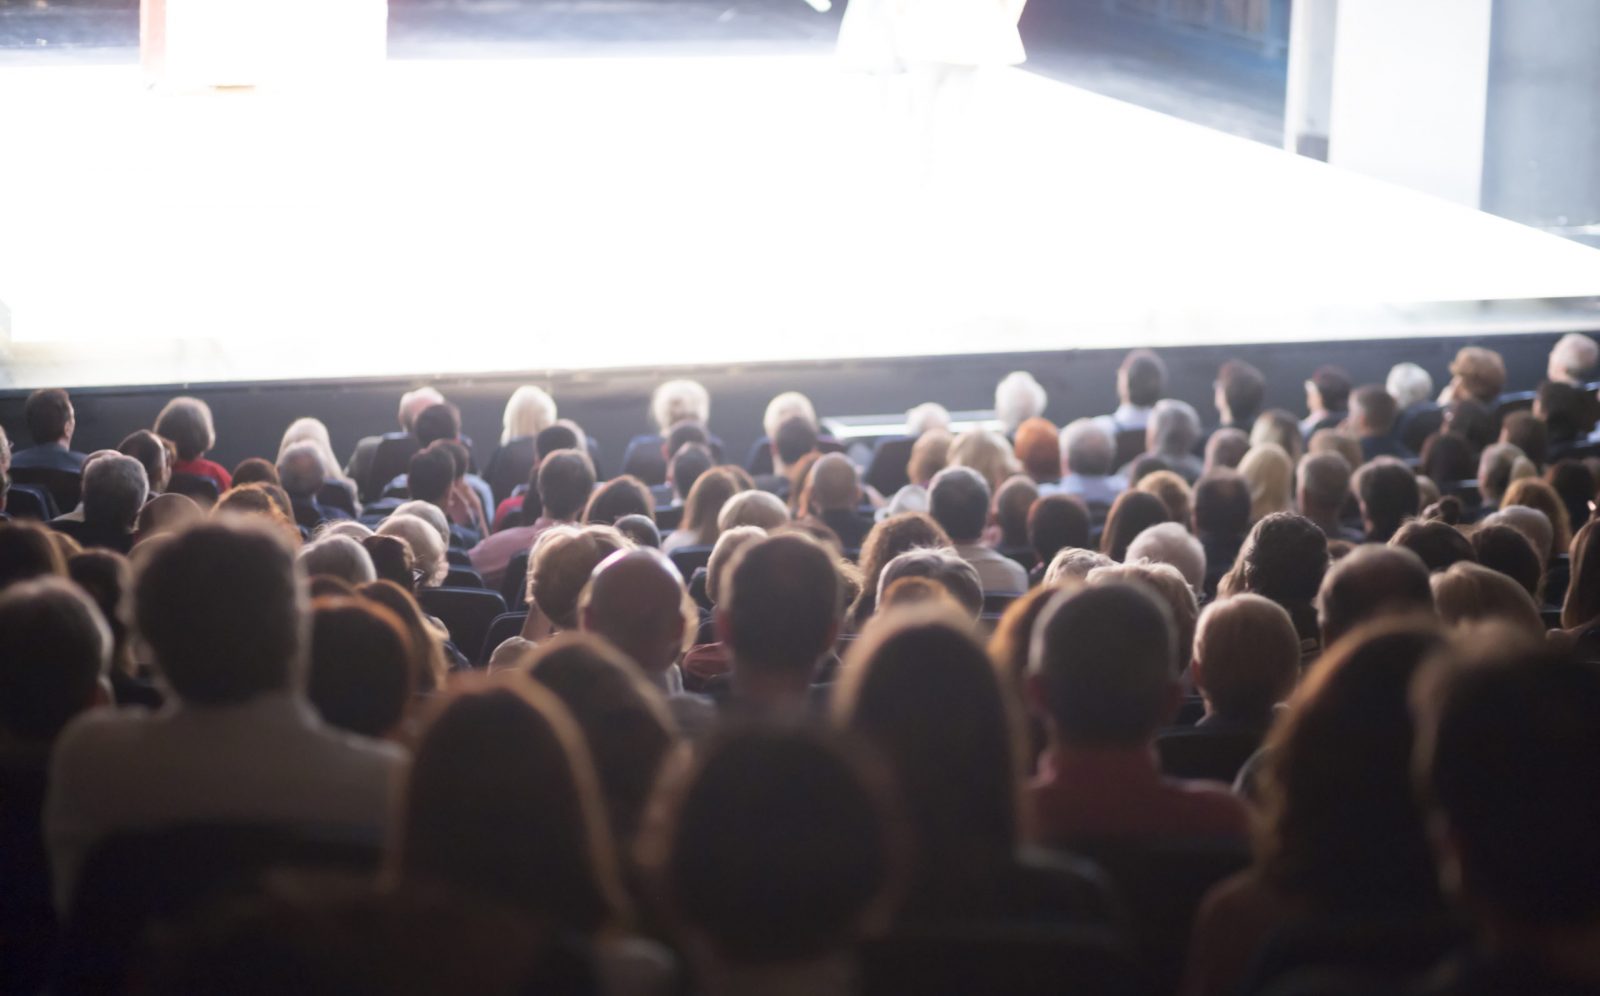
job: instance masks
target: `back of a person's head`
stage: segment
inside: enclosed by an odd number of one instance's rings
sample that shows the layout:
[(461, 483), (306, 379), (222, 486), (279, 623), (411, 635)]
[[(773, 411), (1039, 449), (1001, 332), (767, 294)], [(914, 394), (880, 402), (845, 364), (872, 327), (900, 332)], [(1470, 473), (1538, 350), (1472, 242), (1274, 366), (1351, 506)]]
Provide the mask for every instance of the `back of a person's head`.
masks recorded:
[(1459, 562), (1475, 562), (1477, 558), (1470, 541), (1457, 529), (1441, 521), (1414, 519), (1403, 524), (1388, 541), (1390, 546), (1406, 548), (1417, 554), (1431, 573), (1442, 571)]
[(942, 585), (957, 604), (975, 620), (982, 612), (984, 594), (981, 581), (975, 567), (949, 548), (919, 548), (900, 554), (887, 563), (879, 576), (877, 594), (880, 601), (890, 587), (901, 578), (918, 577), (930, 579)]
[(665, 670), (686, 650), (685, 640), (696, 619), (680, 573), (667, 556), (652, 548), (631, 548), (611, 554), (594, 568), (578, 602), (581, 628), (604, 636), (633, 659), (647, 673), (655, 674)]
[(1119, 366), (1118, 375), (1119, 394), (1130, 404), (1142, 407), (1152, 406), (1161, 399), (1166, 387), (1167, 371), (1165, 364), (1158, 354), (1148, 349), (1136, 349), (1126, 355)]
[(709, 447), (702, 443), (692, 442), (686, 444), (674, 451), (669, 467), (674, 493), (681, 498), (686, 497), (700, 477), (715, 465), (715, 460)]
[(158, 435), (174, 442), (180, 460), (187, 461), (195, 460), (216, 444), (211, 409), (205, 402), (197, 398), (181, 396), (170, 400), (158, 415), (153, 428)]
[(1176, 696), (1175, 629), (1168, 604), (1145, 587), (1116, 583), (1058, 595), (1037, 623), (1030, 657), (1037, 697), (1050, 716), (1056, 737), (1067, 745), (1132, 747), (1147, 742), (1164, 720)]
[(790, 521), (789, 509), (777, 496), (765, 491), (755, 490), (743, 490), (729, 497), (722, 505), (717, 516), (717, 528), (722, 531), (740, 526), (754, 526), (768, 530), (774, 530)]
[(1069, 473), (1092, 477), (1108, 475), (1113, 472), (1116, 452), (1115, 441), (1102, 425), (1094, 419), (1080, 418), (1068, 424), (1061, 432), (1060, 441), (1064, 469)]
[(1290, 458), (1291, 462), (1298, 460), (1304, 448), (1304, 443), (1298, 420), (1293, 413), (1283, 409), (1270, 409), (1257, 416), (1251, 427), (1249, 439), (1253, 450), (1269, 443), (1277, 446)]
[(1498, 525), (1511, 528), (1523, 536), (1533, 548), (1542, 565), (1548, 563), (1553, 553), (1557, 552), (1554, 541), (1555, 534), (1553, 525), (1543, 511), (1524, 505), (1510, 505), (1483, 518), (1479, 528)]
[(1168, 565), (1179, 571), (1187, 584), (1196, 591), (1202, 590), (1205, 578), (1207, 561), (1203, 545), (1180, 522), (1162, 522), (1144, 529), (1128, 545), (1125, 557), (1127, 563), (1133, 564), (1143, 561)]
[(1258, 369), (1245, 361), (1234, 359), (1223, 363), (1218, 371), (1217, 386), (1225, 400), (1233, 425), (1250, 424), (1262, 408), (1265, 395), (1265, 379)]
[(1029, 544), (1043, 563), (1047, 563), (1064, 547), (1084, 547), (1088, 545), (1090, 532), (1090, 518), (1086, 505), (1077, 496), (1059, 495), (1048, 495), (1037, 499), (1029, 509), (1027, 523)]
[(461, 426), (459, 410), (453, 404), (444, 402), (426, 407), (417, 416), (412, 430), (420, 444), (425, 448), (440, 440), (455, 440), (460, 436)]
[(1361, 465), (1365, 459), (1359, 439), (1353, 435), (1335, 428), (1322, 428), (1313, 433), (1307, 444), (1307, 452), (1311, 454), (1336, 453), (1344, 458), (1348, 466), (1355, 468)]
[(1393, 396), (1381, 385), (1364, 385), (1353, 392), (1350, 403), (1352, 422), (1356, 422), (1358, 431), (1371, 436), (1386, 436), (1392, 431), (1399, 413), (1399, 407)]
[(594, 491), (584, 509), (583, 518), (586, 524), (611, 525), (625, 515), (638, 515), (653, 518), (654, 504), (648, 487), (637, 478), (630, 475), (622, 475), (609, 481)]
[(1480, 632), (1437, 660), (1419, 681), (1413, 699), (1418, 714), (1417, 775), (1426, 806), (1441, 819), (1445, 879), (1457, 885), (1465, 902), (1517, 936), (1534, 927), (1545, 936), (1554, 928), (1580, 926), (1592, 930), (1600, 920), (1600, 754), (1600, 671), (1595, 664), (1575, 660), (1549, 645), (1508, 632)]
[(1129, 544), (1147, 528), (1169, 520), (1167, 506), (1154, 495), (1140, 491), (1126, 491), (1116, 497), (1110, 509), (1102, 533), (1100, 550), (1112, 559), (1120, 562), (1125, 559)]
[(397, 419), (401, 427), (408, 433), (413, 431), (418, 415), (427, 408), (445, 402), (444, 396), (436, 389), (430, 386), (424, 386), (402, 394), (398, 404)]
[[(1595, 427), (1596, 418), (1600, 415), (1600, 405), (1593, 393), (1567, 383), (1550, 381), (1540, 385), (1535, 398), (1533, 412), (1543, 424), (1545, 430), (1543, 440), (1544, 444), (1570, 444), (1587, 437)], [(1520, 440), (1512, 436), (1507, 440), (1524, 446)]]
[(772, 965), (816, 959), (854, 943), (868, 928), (896, 883), (896, 859), (876, 782), (842, 746), (819, 732), (796, 728), (749, 727), (725, 732), (705, 748), (678, 797), (664, 838), (657, 843), (653, 862), (661, 866), (668, 904), (677, 917), (708, 946), (718, 962), (742, 965)]
[(913, 444), (907, 467), (908, 480), (913, 484), (924, 484), (948, 464), (948, 451), (954, 438), (947, 429), (935, 428), (921, 433)]
[(82, 497), (85, 523), (123, 531), (132, 532), (140, 510), (148, 497), (148, 477), (144, 466), (135, 458), (119, 454), (108, 454), (88, 465), (83, 474)]
[(1494, 441), (1493, 435), (1497, 424), (1494, 414), (1487, 405), (1471, 399), (1459, 397), (1446, 405), (1443, 412), (1442, 431), (1448, 434), (1458, 435), (1467, 441), (1474, 453), (1479, 453)]
[(594, 467), (587, 454), (578, 449), (565, 449), (556, 451), (543, 458), (538, 468), (537, 485), (545, 516), (556, 521), (571, 521), (578, 517), (591, 497), (595, 482)]
[(960, 877), (963, 863), (992, 870), (980, 860), (1009, 856), (1017, 842), (1018, 726), (1008, 691), (968, 622), (937, 605), (895, 611), (874, 621), (855, 645), (841, 673), (832, 707), (839, 725), (874, 746), (889, 763), (914, 834), (919, 838), (919, 875), (912, 891), (938, 891), (940, 876)]
[(534, 437), (557, 420), (557, 405), (549, 393), (542, 388), (532, 385), (518, 386), (508, 400), (503, 413), (501, 443), (505, 445), (515, 439)]
[(813, 504), (817, 511), (854, 509), (860, 502), (859, 474), (855, 466), (844, 454), (831, 453), (823, 456), (813, 465), (810, 474), (810, 491)]
[(293, 532), (296, 539), (300, 536), (292, 518), (292, 505), (286, 493), (277, 485), (262, 482), (235, 486), (224, 493), (212, 509), (212, 517), (233, 516), (260, 518), (272, 523), (287, 534)]
[[(810, 427), (814, 436), (818, 429), (818, 423), (814, 405), (806, 395), (797, 391), (785, 391), (773, 397), (763, 413), (762, 426), (764, 433), (776, 444), (785, 422), (794, 418), (798, 418)], [(791, 461), (795, 458), (785, 458)]]
[(1251, 497), (1250, 517), (1252, 522), (1270, 514), (1287, 511), (1293, 507), (1293, 488), (1294, 466), (1293, 459), (1282, 447), (1274, 443), (1267, 442), (1255, 445), (1241, 458), (1236, 470), (1246, 483)]
[(242, 703), (262, 694), (282, 691), (297, 683), (295, 673), (302, 649), (303, 597), (290, 550), (280, 530), (245, 518), (225, 517), (173, 534), (144, 561), (134, 584), (135, 627), (153, 652), (156, 668), (179, 700), (201, 706)]
[(1502, 499), (1501, 511), (1514, 507), (1528, 507), (1542, 512), (1551, 524), (1552, 534), (1549, 556), (1553, 558), (1566, 551), (1571, 543), (1571, 521), (1565, 502), (1550, 484), (1540, 478), (1524, 477), (1512, 482), (1506, 490)]
[(441, 540), (437, 531), (429, 522), (416, 515), (397, 512), (386, 518), (376, 529), (377, 535), (395, 537), (405, 542), (411, 554), (413, 570), (418, 576), (417, 585), (424, 587), (440, 585), (448, 573), (447, 545)]
[(993, 502), (994, 518), (1000, 530), (1000, 546), (1009, 548), (1024, 547), (1028, 545), (1028, 518), (1030, 510), (1039, 499), (1039, 489), (1032, 479), (1021, 474), (1004, 481), (994, 493)]
[(737, 667), (764, 667), (809, 674), (834, 641), (841, 611), (840, 581), (831, 557), (820, 544), (798, 534), (783, 534), (753, 542), (739, 551), (721, 583), (719, 610), (723, 618), (723, 636), (733, 653)]
[(355, 585), (377, 580), (376, 569), (363, 544), (351, 537), (342, 535), (329, 535), (317, 539), (301, 548), (296, 558), (304, 574), (309, 577), (320, 575), (336, 577)]
[(620, 848), (631, 844), (662, 768), (677, 739), (677, 729), (661, 692), (645, 680), (631, 660), (603, 639), (589, 634), (565, 633), (540, 644), (528, 667), (533, 679), (554, 693), (563, 703), (584, 734), (607, 803), (613, 834)]
[[(1152, 494), (1161, 500), (1166, 507), (1170, 521), (1182, 523), (1187, 530), (1192, 519), (1192, 487), (1180, 474), (1168, 469), (1156, 469), (1140, 474), (1136, 471), (1130, 478), (1136, 490)], [(1147, 456), (1135, 463), (1153, 459)], [(1153, 458), (1155, 462), (1162, 462), (1157, 458)]]
[(970, 468), (952, 466), (940, 471), (929, 484), (929, 514), (956, 543), (973, 543), (981, 536), (987, 520), (991, 494), (987, 481), (976, 471)]
[(1513, 480), (1534, 476), (1536, 469), (1519, 448), (1512, 444), (1503, 442), (1486, 446), (1480, 455), (1478, 467), (1478, 483), (1484, 502), (1492, 507), (1497, 507)]
[(449, 493), (455, 478), (455, 463), (448, 451), (440, 447), (430, 446), (419, 451), (411, 457), (408, 465), (407, 488), (411, 498), (443, 506), (448, 499)]
[(1442, 622), (1453, 626), (1494, 621), (1517, 629), (1534, 639), (1542, 639), (1546, 631), (1538, 605), (1527, 591), (1512, 578), (1476, 563), (1463, 561), (1432, 575), (1431, 582), (1436, 609)]
[(1502, 423), (1500, 441), (1516, 446), (1537, 468), (1548, 462), (1549, 432), (1545, 423), (1528, 411), (1518, 411), (1506, 415)]
[(1255, 594), (1240, 594), (1211, 603), (1200, 615), (1194, 643), (1195, 683), (1213, 711), (1222, 718), (1265, 726), (1275, 705), (1290, 696), (1300, 675), (1300, 639), (1288, 612), (1275, 602)]
[(1414, 363), (1404, 362), (1392, 367), (1386, 378), (1385, 386), (1401, 408), (1429, 400), (1433, 395), (1433, 380), (1426, 370)]
[(571, 425), (559, 422), (542, 429), (535, 437), (535, 457), (541, 461), (553, 454), (563, 450), (583, 449), (577, 433)]
[(1364, 544), (1338, 561), (1327, 571), (1317, 596), (1319, 619), (1324, 646), (1331, 648), (1336, 641), (1363, 623), (1391, 615), (1434, 614), (1428, 569), (1416, 554), (1405, 548)]
[(741, 483), (729, 469), (717, 467), (701, 474), (689, 489), (685, 500), (681, 528), (693, 534), (698, 545), (709, 545), (714, 543), (720, 531), (718, 520), (721, 511), (726, 502), (741, 490)]
[(1324, 515), (1337, 515), (1350, 493), (1351, 467), (1342, 455), (1336, 453), (1307, 454), (1300, 460), (1297, 473), (1297, 489), (1302, 513), (1315, 512)]
[(113, 644), (110, 631), (98, 608), (80, 588), (60, 577), (44, 576), (12, 585), (0, 593), (0, 739), (43, 744), (51, 743), (71, 718), (93, 705), (110, 663)]
[(987, 430), (973, 429), (960, 433), (952, 442), (947, 453), (948, 465), (968, 467), (978, 472), (992, 490), (1020, 469), (1011, 447), (1002, 435)]
[(280, 485), (294, 498), (308, 498), (316, 495), (325, 482), (325, 470), (320, 451), (315, 443), (307, 441), (292, 444), (279, 455), (276, 467)]
[(766, 530), (753, 526), (738, 526), (723, 532), (719, 535), (708, 560), (705, 586), (708, 599), (714, 606), (720, 599), (727, 569), (733, 562), (736, 554), (744, 545), (766, 538)]
[(1449, 368), (1453, 376), (1458, 380), (1461, 390), (1473, 400), (1486, 405), (1492, 405), (1504, 389), (1506, 378), (1506, 371), (1503, 359), (1499, 353), (1486, 348), (1468, 346), (1459, 350)]
[(33, 391), (24, 403), (23, 415), (33, 442), (37, 445), (54, 443), (66, 436), (68, 426), (74, 421), (74, 412), (68, 393), (61, 388), (46, 388)]
[(994, 397), (995, 416), (1003, 425), (1007, 433), (1015, 433), (1020, 425), (1028, 419), (1040, 417), (1045, 409), (1048, 398), (1046, 390), (1030, 373), (1023, 371), (1013, 371), (1005, 376), (996, 386)]
[(1048, 564), (1044, 577), (1045, 585), (1053, 585), (1069, 580), (1081, 581), (1095, 568), (1116, 566), (1116, 562), (1098, 551), (1074, 547), (1062, 547)]
[(280, 474), (275, 464), (261, 457), (251, 457), (239, 462), (232, 471), (232, 479), (234, 487), (254, 483), (266, 483), (281, 486)]
[(1031, 418), (1022, 422), (1016, 429), (1013, 453), (1025, 472), (1036, 481), (1051, 482), (1060, 479), (1062, 469), (1059, 442), (1059, 431), (1055, 424), (1044, 418)]
[(129, 434), (120, 441), (117, 447), (118, 452), (138, 460), (145, 469), (151, 492), (164, 491), (170, 479), (170, 464), (168, 446), (153, 432), (147, 429), (139, 429)]
[(1251, 496), (1250, 489), (1244, 478), (1235, 471), (1227, 469), (1208, 470), (1196, 483), (1193, 496), (1194, 525), (1196, 533), (1223, 536), (1241, 536), (1250, 528)]
[(772, 445), (779, 461), (786, 465), (794, 463), (817, 448), (818, 434), (815, 421), (802, 415), (792, 415), (782, 420), (778, 425), (775, 433), (772, 437)]
[(1543, 579), (1543, 561), (1526, 537), (1508, 525), (1484, 524), (1472, 533), (1470, 539), (1477, 563), (1510, 577), (1531, 596), (1538, 599)]
[(540, 534), (531, 551), (528, 571), (527, 594), (529, 602), (560, 630), (577, 628), (580, 596), (595, 567), (617, 551), (632, 547), (625, 538), (611, 526), (555, 526)]
[(409, 591), (414, 587), (416, 579), (414, 575), (414, 557), (408, 544), (398, 537), (374, 534), (359, 541), (372, 563), (375, 579), (391, 581)]
[(710, 401), (708, 391), (696, 381), (680, 379), (665, 382), (658, 386), (653, 393), (650, 404), (651, 419), (663, 435), (675, 424), (685, 420), (692, 420), (705, 424), (709, 422)]
[(369, 737), (384, 737), (397, 729), (417, 688), (416, 660), (405, 624), (386, 608), (363, 598), (318, 599), (312, 605), (309, 667), (306, 686), (308, 698), (326, 722), (337, 728)]
[(1409, 768), (1414, 729), (1407, 703), (1408, 687), (1425, 660), (1443, 644), (1437, 628), (1425, 621), (1389, 620), (1360, 628), (1330, 650), (1312, 668), (1269, 738), (1261, 789), (1264, 831), (1259, 838), (1259, 867), (1272, 887), (1325, 915), (1396, 915), (1435, 910), (1439, 895), (1425, 828), (1413, 801)]
[(1600, 518), (1585, 524), (1572, 541), (1570, 555), (1570, 578), (1561, 613), (1561, 625), (1569, 629), (1587, 625), (1600, 616)]
[(1591, 375), (1600, 363), (1600, 347), (1591, 336), (1579, 333), (1567, 333), (1560, 338), (1551, 349), (1547, 365), (1547, 374), (1550, 380), (1579, 386)]
[(1325, 411), (1330, 412), (1344, 411), (1350, 403), (1352, 383), (1349, 373), (1339, 366), (1325, 364), (1316, 368), (1308, 379), (1309, 384), (1314, 387)]
[(1415, 473), (1404, 463), (1392, 457), (1377, 457), (1360, 467), (1354, 475), (1353, 485), (1371, 538), (1382, 541), (1391, 537), (1404, 520), (1417, 515), (1420, 510), (1420, 496)]
[(1192, 405), (1178, 399), (1169, 399), (1157, 401), (1152, 409), (1146, 432), (1146, 442), (1147, 450), (1154, 453), (1184, 456), (1189, 455), (1200, 438), (1201, 426), (1199, 415)]
[(447, 661), (444, 648), (445, 636), (431, 624), (419, 606), (409, 584), (382, 579), (359, 586), (356, 591), (357, 597), (386, 609), (401, 623), (407, 635), (414, 662), (411, 672), (415, 677), (417, 691), (431, 693), (443, 688), (447, 677)]
[(555, 695), (526, 677), (507, 675), (493, 685), (451, 697), (427, 726), (416, 749), (405, 791), (397, 865), (404, 879), (445, 885), (551, 919), (560, 928), (585, 935), (603, 928), (624, 912), (615, 855), (599, 782), (581, 731)]

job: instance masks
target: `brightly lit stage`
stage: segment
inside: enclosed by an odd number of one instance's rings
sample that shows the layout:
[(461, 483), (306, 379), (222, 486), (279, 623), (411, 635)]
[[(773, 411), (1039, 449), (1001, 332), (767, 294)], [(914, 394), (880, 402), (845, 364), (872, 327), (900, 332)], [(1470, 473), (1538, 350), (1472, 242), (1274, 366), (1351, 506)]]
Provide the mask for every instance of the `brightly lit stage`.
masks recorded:
[[(775, 55), (716, 58), (607, 58), (510, 61), (389, 61), (379, 77), (338, 89), (172, 93), (146, 91), (135, 66), (0, 66), (0, 312), (1, 386), (141, 384), (576, 370), (1121, 347), (1474, 335), (1600, 326), (1600, 251), (1011, 69), (984, 76), (965, 115), (925, 136), (907, 126), (899, 96), (825, 58)], [(929, 166), (925, 150), (961, 151)]]

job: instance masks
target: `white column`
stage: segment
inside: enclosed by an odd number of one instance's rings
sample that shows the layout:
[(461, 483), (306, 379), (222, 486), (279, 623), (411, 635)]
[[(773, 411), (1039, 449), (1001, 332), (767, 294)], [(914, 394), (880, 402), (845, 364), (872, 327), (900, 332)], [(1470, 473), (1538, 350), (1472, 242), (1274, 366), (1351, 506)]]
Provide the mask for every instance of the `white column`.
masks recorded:
[(1328, 156), (1335, 60), (1335, 44), (1339, 0), (1293, 0), (1290, 24), (1284, 146), (1288, 151), (1325, 161)]

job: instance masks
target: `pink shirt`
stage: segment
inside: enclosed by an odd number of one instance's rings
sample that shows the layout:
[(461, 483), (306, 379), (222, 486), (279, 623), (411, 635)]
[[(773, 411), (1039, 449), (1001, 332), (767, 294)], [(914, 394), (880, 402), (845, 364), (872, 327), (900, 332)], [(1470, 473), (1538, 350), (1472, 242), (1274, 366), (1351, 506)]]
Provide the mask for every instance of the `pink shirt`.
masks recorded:
[(498, 591), (511, 560), (518, 554), (529, 552), (534, 542), (541, 533), (556, 523), (552, 520), (541, 517), (533, 525), (515, 527), (496, 532), (481, 541), (468, 552), (471, 564), (489, 589)]
[(1153, 750), (1147, 746), (1132, 748), (1078, 748), (1057, 746), (1041, 759), (1040, 774), (1029, 787), (1033, 841), (1044, 844), (1064, 844), (1076, 840), (1123, 837), (1144, 838), (1249, 838), (1249, 814), (1245, 804), (1220, 783), (1171, 779), (1161, 775)]

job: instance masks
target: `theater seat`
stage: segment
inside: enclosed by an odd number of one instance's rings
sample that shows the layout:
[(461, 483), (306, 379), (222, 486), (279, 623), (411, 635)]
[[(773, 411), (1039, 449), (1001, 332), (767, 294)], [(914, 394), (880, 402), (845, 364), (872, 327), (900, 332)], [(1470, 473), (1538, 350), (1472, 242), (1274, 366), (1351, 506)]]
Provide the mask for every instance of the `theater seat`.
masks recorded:
[(1146, 438), (1147, 434), (1145, 429), (1122, 429), (1117, 432), (1115, 439), (1116, 451), (1115, 466), (1122, 467), (1135, 459), (1146, 451)]
[(442, 587), (455, 588), (486, 588), (480, 575), (469, 567), (450, 566)]
[(220, 490), (217, 483), (211, 478), (198, 475), (182, 473), (173, 473), (168, 484), (168, 492), (184, 495), (194, 500), (204, 508), (208, 508), (216, 504), (220, 497)]
[(30, 485), (13, 483), (7, 492), (5, 506), (5, 511), (14, 517), (44, 521), (57, 517), (60, 513), (49, 490), (41, 485)]
[(1471, 944), (1472, 936), (1467, 924), (1447, 915), (1397, 914), (1390, 916), (1356, 919), (1326, 918), (1288, 922), (1268, 937), (1258, 952), (1248, 976), (1236, 991), (1241, 993), (1296, 992), (1295, 982), (1332, 976), (1362, 983), (1350, 992), (1412, 992), (1407, 984)]
[(496, 617), (506, 612), (506, 605), (499, 593), (480, 588), (476, 589), (439, 587), (420, 589), (417, 593), (419, 603), (424, 612), (439, 618), (450, 634), (451, 641), (464, 654), (472, 654), (483, 646), (490, 625)]
[(503, 575), (500, 590), (503, 599), (510, 610), (520, 610), (527, 608), (526, 589), (527, 573), (530, 556), (530, 552), (521, 552), (512, 557)]
[(86, 862), (63, 932), (54, 992), (62, 995), (121, 992), (126, 974), (149, 928), (190, 915), (211, 903), (256, 893), (266, 872), (289, 868), (331, 870), (366, 875), (378, 869), (382, 845), (376, 835), (337, 827), (301, 827), (241, 824), (195, 824), (116, 835), (98, 846)]
[(926, 996), (972, 996), (976, 994), (1006, 994), (1010, 996), (1137, 996), (1156, 992), (1144, 970), (1112, 932), (1090, 928), (1042, 926), (979, 922), (900, 930), (887, 937), (864, 945), (861, 950), (861, 992)]
[(1157, 736), (1156, 747), (1162, 772), (1171, 777), (1187, 779), (1208, 779), (1231, 785), (1244, 765), (1260, 747), (1266, 730), (1214, 730), (1203, 727), (1167, 729)]
[(25, 484), (42, 488), (49, 493), (60, 514), (75, 509), (79, 501), (81, 488), (81, 476), (80, 472), (48, 468), (21, 468), (13, 467), (8, 472), (13, 484)]
[(684, 579), (691, 578), (697, 569), (707, 566), (713, 547), (709, 546), (692, 546), (678, 548), (670, 553), (669, 557)]
[(1011, 592), (985, 592), (983, 596), (983, 603), (982, 614), (986, 616), (1001, 616), (1011, 604), (1021, 597), (1021, 593)]
[(528, 611), (512, 611), (503, 613), (493, 618), (488, 627), (485, 638), (475, 661), (476, 666), (482, 667), (487, 665), (495, 649), (507, 639), (520, 634), (528, 616)]

